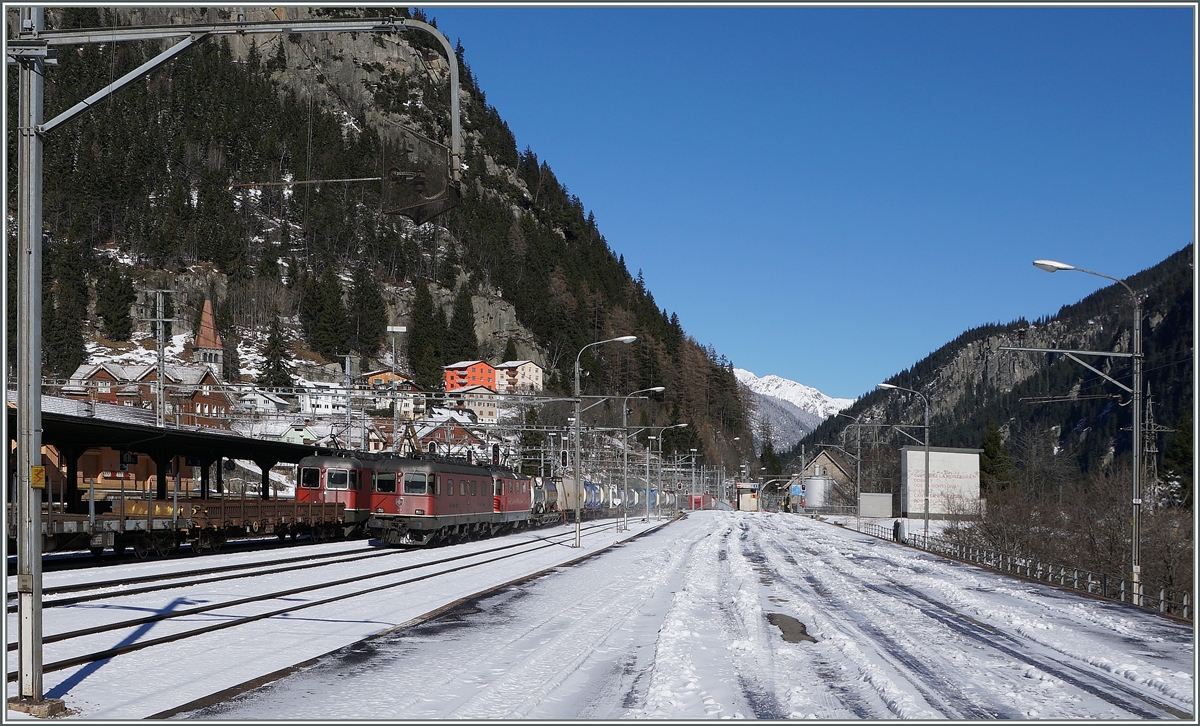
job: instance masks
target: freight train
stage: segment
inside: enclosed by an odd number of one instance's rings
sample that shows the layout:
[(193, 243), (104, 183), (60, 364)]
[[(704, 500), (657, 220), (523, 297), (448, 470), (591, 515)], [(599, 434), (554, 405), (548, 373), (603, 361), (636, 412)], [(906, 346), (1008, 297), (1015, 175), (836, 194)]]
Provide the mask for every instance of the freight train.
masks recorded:
[[(341, 455), (314, 455), (298, 461), (295, 497), (263, 500), (253, 496), (154, 500), (130, 496), (104, 503), (94, 514), (43, 513), (43, 552), (89, 549), (99, 557), (107, 548), (119, 555), (131, 548), (139, 558), (155, 553), (165, 557), (187, 543), (193, 552), (218, 552), (228, 540), (273, 536), (280, 539), (307, 536), (314, 541), (369, 536), (380, 544), (421, 546), (459, 542), (564, 521), (574, 515), (575, 493), (573, 477), (529, 477), (498, 466), (483, 466), (463, 460), (429, 456), (411, 457), (346, 452)], [(616, 516), (622, 496), (622, 487), (584, 481), (581, 508), (583, 518)], [(635, 516), (646, 509), (646, 488), (629, 488), (628, 512)], [(675, 494), (649, 489), (650, 508), (672, 507)], [(15, 511), (8, 511), (10, 551), (15, 551)]]
[[(372, 539), (387, 545), (425, 545), (459, 542), (557, 522), (573, 514), (575, 504), (574, 479), (530, 477), (496, 466), (479, 466), (458, 459), (385, 457), (374, 461), (335, 456), (310, 456), (298, 462), (297, 501), (345, 503), (346, 522), (361, 524)], [(581, 514), (594, 518), (617, 514), (622, 488), (612, 485), (600, 485), (584, 480)], [(650, 490), (652, 507), (674, 505), (674, 495)], [(630, 489), (630, 508), (644, 501), (645, 493)]]

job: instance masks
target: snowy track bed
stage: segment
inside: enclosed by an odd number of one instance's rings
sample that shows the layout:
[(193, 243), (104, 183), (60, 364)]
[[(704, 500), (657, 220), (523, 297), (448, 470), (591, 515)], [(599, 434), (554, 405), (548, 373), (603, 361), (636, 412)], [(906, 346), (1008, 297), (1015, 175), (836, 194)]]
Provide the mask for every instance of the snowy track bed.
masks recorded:
[[(64, 699), (74, 715), (92, 718), (145, 718), (300, 664), (485, 590), (595, 552), (646, 527), (637, 523), (630, 534), (616, 533), (612, 522), (599, 525), (589, 522), (584, 525), (583, 549), (569, 548), (574, 528), (560, 526), (450, 547), (410, 551), (384, 549), (390, 556), (352, 562), (334, 562), (315, 570), (192, 585), (155, 593), (143, 593), (48, 609), (45, 616), (45, 636), (129, 621), (147, 615), (155, 621), (46, 644), (45, 695)], [(105, 649), (140, 646), (173, 634), (222, 624), (294, 606), (302, 609), (230, 628), (51, 672), (53, 661)], [(395, 586), (405, 576), (371, 579), (376, 572), (400, 566), (412, 567), (411, 584)], [(362, 543), (313, 547), (313, 554), (361, 549)], [(285, 597), (253, 602), (253, 597), (292, 589)], [(186, 609), (215, 608), (166, 620), (158, 619)], [(315, 602), (338, 594), (353, 594), (350, 598), (323, 605)], [(156, 561), (147, 568), (160, 573), (170, 565)], [(16, 652), (9, 651), (9, 671), (16, 668)], [(15, 632), (16, 615), (8, 616), (9, 633)], [(146, 573), (135, 565), (128, 572), (132, 578)], [(346, 584), (328, 588), (323, 584), (344, 579)], [(175, 564), (181, 571), (190, 569), (185, 559)], [(82, 575), (73, 572), (62, 579), (78, 580)], [(226, 607), (231, 600), (243, 600), (242, 604)], [(9, 683), (9, 695), (15, 695), (15, 683)]]
[(695, 512), (686, 519), (539, 579), (469, 602), (425, 624), (397, 630), (339, 651), (279, 681), (180, 717), (253, 719), (280, 718), (410, 719), (454, 718), (672, 718), (975, 719), (1192, 718), (1194, 685), (1192, 628), (1120, 604), (1093, 600), (1041, 584), (1016, 580), (802, 517), (763, 513)]

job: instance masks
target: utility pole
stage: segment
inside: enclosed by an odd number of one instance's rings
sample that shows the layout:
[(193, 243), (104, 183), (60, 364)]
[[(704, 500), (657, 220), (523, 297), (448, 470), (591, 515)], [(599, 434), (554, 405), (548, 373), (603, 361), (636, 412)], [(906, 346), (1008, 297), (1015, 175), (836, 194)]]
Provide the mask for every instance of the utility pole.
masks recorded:
[(393, 419), (393, 451), (399, 452), (399, 424), (398, 401), (397, 393), (398, 389), (398, 383), (396, 375), (396, 357), (397, 353), (396, 338), (396, 333), (403, 333), (407, 330), (405, 326), (387, 326), (387, 332), (392, 333), (392, 357), (391, 361), (392, 383), (393, 393), (392, 397)]
[(176, 322), (176, 318), (165, 318), (165, 295), (174, 293), (169, 289), (153, 289), (146, 292), (155, 294), (154, 317), (143, 317), (143, 321), (154, 323), (157, 357), (157, 368), (155, 390), (156, 426), (165, 427), (165, 399), (164, 390), (165, 368), (165, 324), (169, 322)]
[[(17, 310), (18, 440), (16, 489), (18, 528), (17, 592), (18, 596), (18, 695), (9, 706), (40, 716), (56, 715), (66, 709), (61, 699), (43, 699), (43, 658), (41, 536), (41, 492), (46, 483), (41, 463), (41, 358), (42, 178), (43, 142), (38, 130), (42, 123), (45, 66), (55, 61), (45, 42), (35, 39), (19, 46), (12, 39), (6, 42), (6, 54), (19, 65), (18, 142), (18, 293)], [(44, 28), (44, 8), (20, 8), (20, 32), (36, 35)]]

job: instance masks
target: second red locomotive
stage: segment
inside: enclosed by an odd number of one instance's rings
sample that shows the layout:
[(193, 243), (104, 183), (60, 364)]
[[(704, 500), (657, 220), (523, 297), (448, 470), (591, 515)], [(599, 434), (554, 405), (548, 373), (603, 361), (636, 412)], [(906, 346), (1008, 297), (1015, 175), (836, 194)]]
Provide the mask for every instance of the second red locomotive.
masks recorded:
[(371, 463), (375, 467), (375, 483), (367, 529), (371, 536), (383, 543), (418, 545), (461, 541), (521, 529), (530, 523), (532, 488), (530, 478), (509, 471), (493, 469), (445, 460), (407, 459), (388, 459)]

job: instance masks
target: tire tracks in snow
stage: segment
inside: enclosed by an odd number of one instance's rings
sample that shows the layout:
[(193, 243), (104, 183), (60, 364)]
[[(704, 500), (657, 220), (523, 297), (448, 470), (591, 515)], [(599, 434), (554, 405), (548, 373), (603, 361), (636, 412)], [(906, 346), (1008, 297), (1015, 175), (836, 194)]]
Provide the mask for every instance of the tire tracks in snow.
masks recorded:
[[(837, 595), (836, 591), (853, 591), (867, 583), (859, 581), (840, 587), (832, 586), (814, 574), (804, 574), (802, 583), (785, 573), (782, 567), (771, 563), (772, 573), (795, 593), (803, 593), (806, 589), (830, 605), (825, 615), (831, 626), (856, 632), (875, 645), (879, 654), (904, 678), (929, 706), (938, 710), (943, 717), (971, 719), (1019, 718), (1024, 715), (1000, 704), (981, 704), (979, 691), (964, 689), (960, 684), (955, 665), (951, 663), (938, 667), (943, 658), (915, 639), (898, 637), (883, 629), (879, 623), (898, 623), (894, 613), (890, 613), (864, 599), (851, 599)], [(787, 541), (796, 544), (819, 560), (829, 556), (799, 542), (796, 531), (772, 526), (771, 537), (766, 536), (765, 526), (763, 539), (784, 563), (795, 563), (795, 559), (782, 542)], [(864, 612), (864, 605), (874, 612)]]
[[(861, 568), (865, 577), (858, 577), (844, 569), (829, 574), (844, 578), (849, 584), (843, 583), (842, 590), (862, 587), (881, 595), (879, 602), (901, 603), (940, 625), (947, 632), (1038, 671), (1036, 676), (1026, 670), (1022, 677), (1043, 679), (1043, 674), (1084, 692), (1112, 706), (1140, 718), (1191, 718), (1191, 713), (1152, 695), (1134, 688), (1120, 675), (1110, 676), (1107, 672), (1060, 658), (1056, 647), (984, 623), (905, 583), (880, 568)], [(861, 618), (863, 625), (895, 656), (915, 673), (924, 676), (932, 672), (917, 656), (908, 654), (867, 618)], [(815, 558), (824, 559), (834, 555), (845, 557), (832, 542), (817, 540), (830, 551), (823, 552), (800, 540), (797, 532), (775, 528), (779, 534), (796, 543)], [(838, 609), (849, 610), (850, 604), (843, 598), (833, 598), (829, 592), (835, 588), (823, 584), (813, 575), (806, 575), (805, 580), (816, 593), (833, 602)], [(1022, 717), (1001, 706), (995, 715), (971, 714), (971, 718)], [(846, 560), (854, 565), (867, 558), (853, 557)], [(781, 543), (774, 541), (773, 546), (786, 553)], [(870, 560), (889, 562), (887, 555)], [(936, 577), (930, 567), (919, 568)], [(955, 666), (951, 662), (947, 674), (953, 674)], [(1062, 652), (1063, 658), (1073, 658), (1070, 653)], [(934, 674), (934, 678), (945, 681), (945, 677)], [(921, 689), (922, 696), (927, 696), (928, 689)], [(920, 659), (930, 658), (927, 652)], [(905, 568), (912, 563), (904, 561)]]
[(966, 637), (973, 639), (1095, 696), (1140, 718), (1162, 718), (1167, 715), (1185, 719), (1191, 718), (1191, 713), (1183, 711), (1148, 695), (1130, 688), (1125, 684), (1106, 677), (1102, 674), (1050, 656), (1042, 657), (1031, 655), (1028, 650), (1031, 644), (979, 621), (902, 584), (893, 583), (890, 587), (867, 584), (868, 588), (885, 596), (906, 599), (912, 602), (926, 614)]

